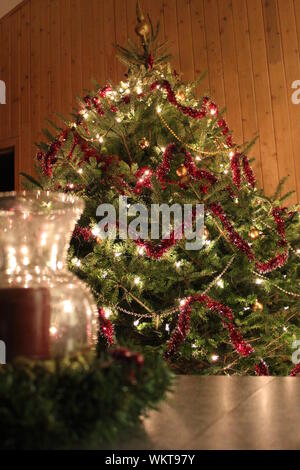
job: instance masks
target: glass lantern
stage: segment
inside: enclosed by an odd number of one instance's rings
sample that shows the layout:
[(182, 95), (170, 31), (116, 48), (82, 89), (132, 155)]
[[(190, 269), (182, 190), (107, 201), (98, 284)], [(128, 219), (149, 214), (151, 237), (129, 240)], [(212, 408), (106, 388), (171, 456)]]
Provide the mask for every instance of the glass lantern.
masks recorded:
[(19, 356), (24, 356), (37, 359), (45, 359), (62, 356), (76, 351), (94, 347), (97, 339), (98, 323), (98, 313), (92, 294), (86, 285), (68, 270), (66, 261), (69, 244), (74, 226), (84, 209), (84, 202), (78, 198), (71, 195), (41, 191), (25, 192), (0, 193), (0, 340), (5, 341), (7, 361)]

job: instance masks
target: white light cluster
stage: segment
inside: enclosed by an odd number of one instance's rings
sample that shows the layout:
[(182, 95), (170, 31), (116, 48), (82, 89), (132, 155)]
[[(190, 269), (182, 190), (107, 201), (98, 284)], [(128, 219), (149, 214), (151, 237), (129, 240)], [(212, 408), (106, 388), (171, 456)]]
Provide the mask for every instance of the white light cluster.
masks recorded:
[(217, 354), (212, 354), (211, 356), (211, 360), (214, 362), (218, 361), (219, 357)]
[(108, 307), (104, 307), (104, 315), (106, 319), (107, 317), (107, 319), (111, 316), (112, 312), (110, 308)]
[(100, 232), (100, 230), (98, 226), (96, 224), (92, 229), (91, 231), (92, 233), (95, 237), (99, 236)]
[(142, 284), (141, 278), (138, 276), (137, 275), (134, 279), (134, 284), (138, 286), (141, 286)]

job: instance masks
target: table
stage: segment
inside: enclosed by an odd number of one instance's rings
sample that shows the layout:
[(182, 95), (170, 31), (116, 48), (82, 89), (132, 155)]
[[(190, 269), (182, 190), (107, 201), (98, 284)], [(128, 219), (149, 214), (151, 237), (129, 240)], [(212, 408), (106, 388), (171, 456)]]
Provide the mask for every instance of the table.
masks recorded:
[(173, 386), (173, 390), (161, 404), (158, 410), (151, 411), (147, 417), (143, 418), (143, 430), (128, 439), (113, 446), (115, 450), (151, 449), (155, 450), (196, 449), (300, 449), (300, 379), (287, 377), (228, 377), (178, 376)]

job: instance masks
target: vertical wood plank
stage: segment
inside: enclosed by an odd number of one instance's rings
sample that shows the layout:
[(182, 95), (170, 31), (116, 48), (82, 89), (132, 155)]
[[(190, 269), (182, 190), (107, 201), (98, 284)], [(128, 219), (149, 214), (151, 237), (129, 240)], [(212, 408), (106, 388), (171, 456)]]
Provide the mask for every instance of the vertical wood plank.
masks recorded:
[(225, 107), (225, 98), (223, 74), (223, 69), (221, 51), (219, 31), (219, 24), (217, 3), (213, 0), (204, 0), (205, 23), (207, 46), (210, 93), (217, 102), (220, 108)]
[(60, 0), (50, 0), (50, 32), (49, 36), (50, 54), (50, 111), (51, 115), (50, 116), (52, 120), (57, 121), (54, 113), (61, 113), (61, 82), (60, 78), (61, 70), (61, 62), (60, 49), (61, 45), (60, 28)]
[(93, 31), (91, 25), (93, 21), (92, 12), (92, 1), (80, 0), (80, 5), (82, 28), (82, 85), (84, 90), (89, 90), (92, 86), (92, 79), (96, 79), (93, 73), (93, 50), (91, 46), (93, 43)]
[(223, 68), (224, 84), (226, 107), (226, 115), (229, 126), (233, 131), (234, 140), (239, 143), (243, 141), (243, 133), (241, 119), (241, 110), (239, 90), (238, 70), (237, 66), (235, 42), (233, 19), (232, 4), (231, 0), (218, 0), (219, 21), (220, 29), (220, 38), (222, 58)]
[(104, 2), (104, 19), (105, 17), (104, 26), (104, 33), (105, 55), (105, 77), (113, 82), (117, 81), (116, 80), (116, 63), (115, 50), (114, 45), (116, 40), (115, 15), (114, 1)]
[(0, 114), (1, 132), (0, 139), (9, 139), (11, 132), (10, 124), (11, 108), (11, 88), (10, 73), (11, 51), (11, 42), (10, 25), (8, 21), (4, 21), (1, 25), (1, 46), (0, 73), (0, 79), (4, 81), (6, 86), (6, 104), (0, 106)]
[(94, 21), (93, 28), (93, 45), (94, 43), (93, 52), (93, 59), (95, 74), (95, 79), (103, 86), (106, 80), (105, 73), (105, 54), (104, 35), (103, 31), (104, 27), (104, 18), (103, 14), (104, 10), (104, 0), (92, 0), (92, 9)]
[(30, 43), (30, 3), (26, 3), (21, 9), (21, 42), (20, 59), (21, 95), (20, 99), (21, 121), (20, 141), (21, 153), (21, 161), (20, 170), (31, 174), (33, 167), (33, 161), (31, 153), (31, 146), (30, 113), (30, 49), (28, 46)]
[[(240, 92), (241, 108), (241, 120), (242, 124), (244, 141), (251, 141), (257, 134), (258, 129), (253, 74), (249, 36), (249, 29), (246, 4), (246, 0), (233, 0), (233, 12), (235, 39), (237, 58), (238, 76)], [(262, 172), (260, 150), (258, 141), (257, 140), (251, 151), (251, 156), (255, 156), (255, 161), (253, 164), (253, 168), (256, 174), (259, 186), (263, 186)]]
[(258, 128), (260, 149), (262, 165), (262, 171), (264, 186), (267, 194), (271, 194), (275, 192), (279, 181), (278, 168), (273, 122), (270, 89), (266, 49), (262, 8), (260, 0), (247, 0), (247, 8), (250, 36), (250, 40), (256, 102)]
[(61, 44), (60, 51), (60, 64), (61, 68), (60, 70), (59, 77), (61, 81), (61, 112), (66, 118), (70, 113), (72, 109), (72, 91), (71, 68), (71, 30), (70, 26), (71, 22), (71, 15), (70, 0), (61, 0), (60, 6), (61, 10), (60, 11), (61, 16), (60, 29)]
[[(127, 32), (128, 38), (130, 38), (135, 41), (137, 40), (137, 36), (135, 32), (135, 27), (137, 23), (136, 14), (136, 0), (128, 0), (126, 1), (127, 21)], [(146, 12), (143, 13), (146, 14)], [(143, 10), (144, 12), (144, 7)]]
[(200, 84), (197, 90), (197, 95), (200, 96), (209, 93), (209, 81), (208, 68), (207, 49), (206, 36), (204, 16), (204, 11), (203, 0), (191, 0), (191, 18), (192, 32), (193, 50), (193, 54), (195, 77), (197, 79), (204, 73), (206, 72), (206, 75)]
[(40, 59), (41, 55), (40, 42), (40, 9), (39, 0), (32, 0), (30, 14), (30, 41), (31, 45), (30, 50), (30, 67), (31, 71), (30, 76), (30, 92), (31, 106), (30, 110), (31, 114), (31, 154), (34, 155), (36, 150), (34, 143), (40, 140), (41, 136), (40, 129), (41, 131), (40, 106), (40, 97), (41, 89), (40, 85), (41, 81), (40, 68)]
[[(127, 44), (127, 38), (128, 40), (127, 31), (127, 20), (126, 3), (122, 0), (115, 0), (115, 13), (116, 35), (116, 43), (123, 46)], [(126, 67), (117, 59), (116, 70), (117, 75), (116, 77), (117, 81), (122, 80), (126, 71)]]
[(179, 50), (181, 71), (184, 71), (184, 75), (183, 79), (186, 81), (194, 81), (194, 71), (193, 50), (192, 35), (191, 28), (190, 5), (190, 0), (177, 0), (177, 10), (178, 32)]
[(39, 1), (40, 13), (40, 75), (41, 79), (40, 86), (40, 120), (41, 128), (46, 127), (45, 119), (50, 116), (50, 60), (49, 56), (50, 40), (50, 9), (48, 0), (44, 0), (43, 5)]
[[(300, 79), (299, 46), (295, 17), (294, 5), (292, 0), (279, 0), (278, 2), (281, 30), (284, 66), (286, 79), (286, 86), (288, 98), (288, 104), (290, 119), (293, 152), (294, 176), (292, 182), (297, 190), (297, 196), (296, 200), (300, 201), (300, 160), (299, 156), (300, 148), (300, 135), (299, 131), (300, 113), (300, 105), (293, 104), (291, 97), (293, 90), (291, 86), (294, 80)], [(299, 9), (300, 13), (300, 6), (298, 1)]]
[(177, 17), (177, 8), (175, 0), (164, 0), (163, 9), (164, 7), (164, 27), (166, 40), (168, 41), (168, 48), (172, 56), (171, 61), (174, 68), (179, 72), (180, 72), (179, 44), (178, 36)]
[[(282, 59), (281, 40), (279, 32), (279, 23), (276, 0), (263, 0), (263, 11), (267, 49), (270, 83), (270, 87), (273, 113), (274, 131), (276, 146), (276, 151), (279, 179), (287, 175), (291, 175), (291, 182), (295, 188), (295, 184), (294, 167), (292, 151), (292, 147), (287, 99), (287, 89)], [(292, 196), (288, 202), (296, 202), (295, 196)]]
[(10, 25), (12, 33), (11, 36), (11, 67), (10, 71), (11, 79), (11, 93), (10, 97), (11, 103), (11, 137), (19, 136), (20, 130), (20, 38), (21, 34), (20, 27), (20, 9), (14, 13), (10, 18)]
[(71, 0), (71, 68), (72, 88), (72, 92), (73, 108), (77, 107), (77, 102), (76, 98), (82, 94), (82, 36), (81, 15), (80, 0)]

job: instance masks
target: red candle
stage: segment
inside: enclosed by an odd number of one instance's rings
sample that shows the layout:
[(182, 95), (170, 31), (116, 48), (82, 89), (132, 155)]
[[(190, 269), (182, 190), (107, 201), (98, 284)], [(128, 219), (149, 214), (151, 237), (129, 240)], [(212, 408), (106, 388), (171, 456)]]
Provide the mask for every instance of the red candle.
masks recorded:
[(0, 289), (0, 340), (4, 341), (6, 345), (6, 360), (10, 361), (19, 356), (23, 356), (34, 359), (46, 359), (50, 358), (50, 334), (49, 330), (50, 326), (50, 293), (48, 288), (26, 288), (8, 288)]

